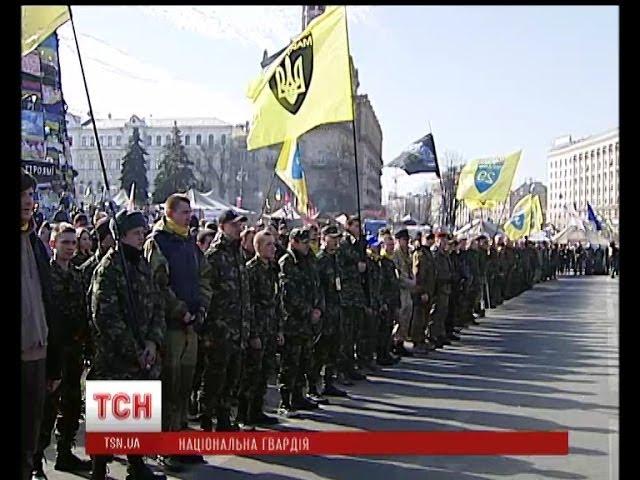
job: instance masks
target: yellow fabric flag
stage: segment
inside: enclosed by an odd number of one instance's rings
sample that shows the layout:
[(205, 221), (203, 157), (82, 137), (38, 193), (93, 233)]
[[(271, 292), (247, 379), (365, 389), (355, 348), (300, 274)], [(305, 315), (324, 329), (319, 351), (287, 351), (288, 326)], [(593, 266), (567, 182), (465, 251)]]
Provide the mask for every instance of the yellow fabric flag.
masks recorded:
[(70, 19), (69, 10), (67, 6), (21, 6), (21, 26), (22, 56), (26, 55), (32, 51), (59, 27)]
[(519, 201), (514, 208), (511, 216), (505, 224), (503, 228), (505, 232), (510, 240), (517, 240), (529, 235), (532, 230), (532, 225), (535, 215), (535, 202), (532, 194), (528, 194)]
[(292, 191), (295, 195), (298, 201), (298, 210), (304, 214), (308, 214), (308, 198), (306, 180), (300, 160), (300, 154), (296, 138), (285, 140), (282, 147), (278, 160), (276, 164), (275, 172)]
[(502, 157), (493, 157), (473, 160), (464, 166), (460, 174), (456, 196), (457, 200), (464, 200), (468, 208), (493, 208), (508, 197), (516, 170), (521, 156), (521, 150)]
[(530, 234), (538, 231), (542, 230), (543, 222), (543, 214), (539, 195), (535, 195), (533, 199), (533, 210)]
[(353, 120), (351, 76), (346, 26), (345, 6), (333, 6), (326, 9), (325, 13), (314, 19), (302, 33), (295, 37), (291, 43), (249, 86), (247, 93), (253, 104), (254, 113), (247, 141), (248, 151), (295, 138), (321, 124)]

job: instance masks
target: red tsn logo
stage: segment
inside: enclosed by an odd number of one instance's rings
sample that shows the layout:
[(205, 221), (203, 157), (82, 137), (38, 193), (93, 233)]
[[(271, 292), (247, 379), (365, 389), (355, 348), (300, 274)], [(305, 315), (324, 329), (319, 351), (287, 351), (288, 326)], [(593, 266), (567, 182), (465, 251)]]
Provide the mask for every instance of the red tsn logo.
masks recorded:
[(107, 393), (97, 393), (93, 395), (93, 399), (98, 403), (97, 407), (98, 411), (98, 420), (105, 420), (107, 417), (107, 412), (110, 407), (114, 417), (119, 420), (123, 420), (131, 416), (135, 419), (143, 418), (150, 419), (152, 410), (152, 395), (147, 393), (143, 395), (134, 393), (133, 395), (121, 392), (114, 395)]
[(161, 381), (87, 381), (86, 388), (86, 432), (161, 432)]

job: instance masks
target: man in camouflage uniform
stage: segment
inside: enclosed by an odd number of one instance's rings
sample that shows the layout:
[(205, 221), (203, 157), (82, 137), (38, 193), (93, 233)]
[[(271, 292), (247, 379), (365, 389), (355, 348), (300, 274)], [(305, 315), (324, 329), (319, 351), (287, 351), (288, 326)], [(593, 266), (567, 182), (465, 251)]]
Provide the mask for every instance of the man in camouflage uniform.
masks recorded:
[(367, 239), (368, 246), (366, 262), (367, 266), (366, 272), (367, 282), (365, 293), (367, 297), (367, 305), (363, 319), (362, 328), (358, 330), (357, 343), (357, 349), (358, 367), (362, 370), (367, 370), (370, 372), (378, 371), (373, 360), (376, 347), (376, 337), (378, 329), (379, 316), (382, 306), (380, 288), (381, 281), (380, 248), (381, 243), (377, 237), (372, 236)]
[(241, 233), (240, 240), (241, 238), (241, 251), (243, 260), (245, 264), (253, 258), (254, 258), (256, 253), (254, 247), (254, 237), (256, 233), (256, 229), (252, 227), (244, 229)]
[(337, 365), (343, 366), (344, 361), (341, 355), (340, 346), (342, 333), (340, 297), (341, 293), (341, 277), (337, 262), (336, 255), (340, 234), (336, 226), (327, 226), (322, 229), (322, 243), (321, 248), (317, 255), (317, 270), (324, 301), (322, 320), (322, 333), (313, 351), (312, 366), (312, 374), (309, 380), (309, 390), (312, 395), (317, 394), (317, 386), (320, 380), (321, 370), (324, 365), (324, 387), (322, 391), (322, 396), (329, 396), (346, 397), (346, 392), (334, 386), (334, 379), (337, 375)]
[(513, 243), (510, 239), (507, 239), (504, 249), (505, 282), (504, 283), (504, 300), (508, 300), (512, 298), (516, 295), (516, 283), (517, 279), (516, 260), (516, 254)]
[(471, 277), (469, 268), (469, 264), (462, 249), (463, 242), (453, 239), (449, 243), (449, 257), (451, 264), (451, 291), (449, 298), (446, 328), (448, 324), (450, 327), (444, 329), (448, 332), (447, 339), (443, 343), (448, 344), (447, 340), (450, 341), (449, 334), (451, 330), (458, 331), (467, 326), (464, 316), (465, 300), (465, 296), (468, 291)]
[(244, 354), (243, 367), (238, 412), (238, 422), (247, 425), (270, 425), (278, 423), (277, 418), (264, 414), (263, 407), (269, 378), (275, 371), (277, 345), (283, 345), (284, 341), (282, 316), (279, 311), (278, 271), (273, 263), (275, 256), (275, 237), (268, 230), (262, 230), (254, 236), (254, 249), (256, 254), (247, 264), (252, 312), (249, 333), (249, 345)]
[(447, 233), (441, 232), (436, 235), (436, 247), (434, 255), (435, 273), (435, 295), (434, 293), (435, 307), (432, 317), (433, 322), (431, 334), (437, 348), (442, 348), (448, 341), (446, 337), (445, 322), (447, 318), (449, 303), (449, 296), (451, 292), (452, 268), (451, 262), (447, 250)]
[(476, 240), (477, 241), (477, 245), (479, 265), (479, 287), (480, 291), (477, 296), (475, 302), (474, 312), (481, 318), (485, 316), (485, 309), (489, 307), (489, 299), (487, 294), (488, 272), (488, 250), (487, 237), (484, 235), (479, 235)]
[(394, 324), (397, 320), (400, 306), (400, 293), (399, 274), (394, 263), (393, 258), (395, 243), (390, 230), (385, 228), (380, 230), (379, 237), (383, 242), (383, 249), (380, 262), (381, 268), (381, 284), (380, 288), (383, 306), (381, 310), (381, 313), (377, 338), (377, 363), (382, 366), (389, 366), (395, 364), (399, 361), (400, 357), (395, 357), (391, 354), (392, 342), (392, 333)]
[(414, 345), (413, 353), (426, 354), (429, 349), (425, 341), (425, 331), (430, 322), (430, 311), (433, 304), (435, 289), (435, 265), (431, 251), (435, 238), (434, 234), (429, 234), (423, 237), (423, 243), (412, 253), (412, 269), (416, 284), (415, 290), (412, 296), (414, 301), (411, 334), (411, 338)]
[(201, 428), (205, 431), (211, 431), (213, 427), (212, 420), (214, 413), (217, 419), (216, 431), (239, 431), (238, 425), (231, 422), (230, 413), (236, 395), (241, 372), (242, 351), (246, 348), (251, 320), (250, 290), (248, 277), (240, 249), (240, 233), (247, 218), (238, 214), (232, 210), (227, 210), (218, 218), (219, 230), (215, 239), (205, 256), (210, 265), (209, 276), (210, 288), (213, 293), (201, 334), (205, 353), (205, 367), (201, 392)]
[[(91, 285), (92, 315), (91, 327), (94, 335), (96, 352), (92, 368), (87, 378), (91, 380), (139, 380), (159, 378), (160, 362), (158, 351), (162, 345), (165, 332), (164, 303), (153, 281), (150, 266), (143, 257), (144, 230), (147, 222), (140, 211), (131, 212), (123, 211), (116, 216), (117, 226), (121, 236), (121, 241), (116, 250), (112, 249), (103, 257), (95, 271)], [(144, 463), (141, 456), (128, 455), (129, 480), (146, 480), (158, 478)], [(110, 458), (98, 456), (93, 458), (92, 480), (106, 480), (106, 464)], [(124, 272), (123, 257), (125, 262), (129, 281), (128, 290)], [(127, 293), (131, 292), (130, 303)]]
[(395, 353), (402, 356), (409, 356), (413, 355), (404, 348), (404, 342), (408, 339), (410, 326), (413, 312), (413, 303), (412, 294), (415, 287), (415, 279), (413, 275), (413, 268), (411, 256), (408, 246), (409, 240), (409, 234), (407, 229), (401, 229), (395, 233), (396, 247), (393, 258), (396, 268), (399, 273), (400, 291), (400, 295), (401, 305), (398, 314), (398, 328), (396, 336)]
[[(98, 241), (96, 252), (86, 261), (79, 268), (82, 274), (85, 291), (89, 294), (91, 279), (94, 272), (100, 261), (104, 256), (115, 244), (110, 228), (110, 217), (104, 217), (100, 219), (95, 227), (95, 231)], [(90, 296), (88, 300), (90, 305)]]
[(478, 323), (474, 315), (479, 312), (480, 301), (482, 293), (483, 283), (483, 277), (481, 269), (481, 258), (478, 242), (475, 238), (471, 238), (467, 251), (467, 256), (469, 263), (471, 278), (471, 285), (470, 283), (467, 303), (466, 320), (471, 324), (477, 325)]
[(296, 410), (306, 410), (318, 408), (317, 403), (311, 401), (303, 395), (303, 385), (299, 377), (309, 370), (311, 359), (314, 326), (319, 325), (322, 312), (316, 302), (316, 283), (312, 264), (304, 259), (309, 252), (309, 230), (294, 228), (290, 234), (288, 252), (280, 260), (279, 284), (284, 322), (284, 347), (280, 375), (280, 387), (281, 401), (279, 412), (284, 416), (292, 415)]
[(60, 471), (75, 472), (88, 472), (91, 468), (91, 461), (83, 461), (72, 453), (81, 414), (81, 378), (83, 371), (83, 350), (88, 334), (86, 302), (81, 273), (71, 262), (77, 243), (76, 232), (70, 224), (60, 223), (53, 230), (54, 255), (50, 262), (51, 268), (51, 293), (56, 302), (55, 314), (59, 317), (52, 320), (62, 327), (60, 340), (62, 347), (62, 383), (58, 389), (46, 395), (38, 448), (34, 456), (35, 470), (42, 469), (43, 453), (51, 441), (51, 432), (57, 419), (57, 453), (55, 469)]
[(347, 222), (347, 227), (337, 252), (337, 258), (338, 268), (341, 273), (341, 297), (343, 333), (342, 350), (345, 358), (344, 369), (341, 373), (343, 384), (347, 385), (351, 383), (350, 380), (362, 380), (367, 378), (355, 369), (355, 353), (354, 348), (356, 340), (356, 331), (363, 323), (367, 301), (363, 286), (362, 277), (366, 270), (366, 261), (360, 240), (361, 230), (359, 218), (355, 216), (350, 216)]
[[(459, 322), (457, 326), (461, 326), (465, 327), (475, 322), (473, 314), (473, 301), (475, 293), (475, 284), (478, 272), (478, 264), (476, 252), (467, 246), (467, 238), (461, 237), (459, 240), (459, 270), (460, 274), (459, 279), (459, 308), (457, 317)], [(449, 337), (451, 329), (449, 328), (447, 333)], [(455, 285), (452, 285), (452, 289), (455, 289)]]
[[(156, 223), (144, 246), (144, 255), (151, 267), (156, 285), (160, 291), (165, 303), (165, 319), (168, 330), (165, 335), (162, 378), (163, 386), (163, 431), (181, 431), (187, 426), (188, 406), (191, 394), (198, 353), (198, 336), (195, 330), (202, 325), (212, 294), (208, 278), (209, 265), (197, 244), (195, 238), (189, 232), (189, 224), (192, 214), (189, 197), (182, 194), (173, 194), (166, 199), (165, 206), (166, 214)], [(166, 468), (176, 471), (182, 470), (183, 463), (199, 463), (203, 461), (201, 456), (164, 456), (162, 460)]]

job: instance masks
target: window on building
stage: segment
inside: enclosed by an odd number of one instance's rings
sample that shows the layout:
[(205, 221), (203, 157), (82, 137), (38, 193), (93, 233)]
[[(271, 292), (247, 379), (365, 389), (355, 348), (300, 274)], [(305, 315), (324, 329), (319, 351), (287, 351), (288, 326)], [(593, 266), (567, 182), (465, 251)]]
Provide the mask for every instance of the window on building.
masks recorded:
[(198, 134), (196, 136), (196, 145), (199, 146), (201, 145), (201, 136), (202, 135)]
[(165, 145), (169, 145), (171, 142), (171, 137), (172, 136), (168, 135), (167, 134), (166, 139)]
[(82, 136), (81, 143), (83, 147), (86, 147), (87, 145), (87, 138), (86, 136)]
[(152, 137), (150, 136), (146, 136), (146, 146), (152, 146)]
[(212, 134), (211, 133), (208, 137), (208, 145), (209, 147), (213, 147), (214, 145), (214, 135)]
[(162, 139), (161, 135), (157, 135), (159, 136), (156, 136), (156, 146), (161, 146), (161, 143)]
[(190, 145), (190, 135), (185, 135), (185, 144), (186, 146)]
[(91, 136), (90, 139), (90, 145), (92, 148), (95, 144), (95, 140), (93, 136)]
[(121, 136), (119, 135), (117, 136), (116, 137), (116, 146), (120, 146), (121, 144)]
[(221, 136), (221, 144), (224, 145), (226, 144), (226, 136), (227, 135), (223, 134)]
[(112, 138), (113, 137), (109, 136), (107, 138), (107, 146), (110, 147), (112, 146)]

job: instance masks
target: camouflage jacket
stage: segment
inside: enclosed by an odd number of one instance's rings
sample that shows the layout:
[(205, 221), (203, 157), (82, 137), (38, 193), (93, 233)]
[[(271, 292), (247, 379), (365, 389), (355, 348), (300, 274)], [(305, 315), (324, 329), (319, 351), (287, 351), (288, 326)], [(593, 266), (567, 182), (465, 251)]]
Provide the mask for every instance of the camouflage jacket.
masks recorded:
[(426, 246), (422, 246), (412, 254), (412, 270), (416, 283), (416, 289), (415, 293), (417, 298), (426, 293), (429, 298), (429, 302), (433, 302), (433, 296), (435, 292), (435, 262), (430, 250)]
[(339, 268), (342, 276), (341, 281), (342, 286), (341, 301), (343, 306), (364, 307), (368, 304), (362, 280), (363, 275), (358, 271), (358, 262), (365, 261), (364, 254), (360, 243), (354, 236), (347, 232), (340, 242), (340, 245), (336, 254)]
[(230, 341), (235, 345), (241, 348), (245, 348), (248, 339), (252, 313), (249, 281), (245, 265), (242, 260), (239, 241), (232, 240), (221, 231), (219, 231), (205, 256), (210, 265), (209, 276), (210, 288), (213, 293), (202, 333), (206, 337), (216, 341)]
[(476, 286), (480, 285), (481, 278), (480, 265), (480, 255), (479, 251), (470, 248), (465, 251), (465, 257), (468, 263), (469, 268), (471, 277), (471, 281), (472, 285)]
[(478, 247), (478, 253), (479, 273), (480, 281), (482, 282), (486, 281), (488, 275), (487, 271), (488, 267), (489, 254), (488, 251)]
[(334, 333), (340, 319), (340, 315), (342, 279), (338, 265), (336, 253), (330, 254), (325, 249), (321, 249), (316, 256), (317, 260), (316, 265), (318, 275), (320, 283), (320, 288), (323, 294), (324, 302), (323, 307), (323, 333), (328, 334)]
[(72, 258), (70, 263), (77, 268), (81, 267), (92, 255), (91, 254), (83, 253), (76, 251), (76, 252)]
[(381, 295), (381, 277), (382, 273), (380, 263), (380, 257), (370, 252), (368, 252), (366, 261), (367, 267), (366, 275), (368, 276), (368, 305), (376, 314), (381, 307), (382, 307), (383, 303)]
[(380, 286), (382, 301), (383, 303), (388, 305), (389, 309), (399, 309), (401, 304), (400, 297), (400, 293), (399, 274), (393, 261), (392, 257), (383, 252), (381, 256), (381, 288)]
[(451, 261), (448, 254), (436, 248), (434, 255), (435, 273), (436, 271), (435, 277), (436, 293), (441, 292), (448, 295), (451, 291), (451, 285), (453, 274)]
[(404, 253), (400, 248), (396, 247), (393, 256), (394, 263), (399, 275), (400, 290), (412, 290), (414, 283), (411, 254), (408, 252)]
[(60, 339), (63, 345), (69, 345), (71, 341), (84, 342), (88, 335), (88, 322), (85, 291), (82, 275), (78, 268), (69, 263), (67, 271), (63, 269), (55, 260), (50, 259), (52, 297), (57, 306), (54, 313), (60, 316), (58, 320)]
[(313, 303), (316, 296), (313, 290), (316, 285), (311, 263), (307, 261), (299, 253), (289, 250), (279, 261), (280, 270), (279, 275), (279, 283), (285, 335), (307, 337), (314, 335), (311, 320), (311, 311), (320, 306)]
[[(149, 262), (155, 283), (161, 293), (165, 306), (165, 319), (168, 329), (177, 330), (184, 328), (183, 318), (187, 312), (197, 314), (199, 309), (189, 306), (185, 300), (186, 296), (182, 291), (173, 289), (172, 285), (177, 282), (192, 283), (183, 287), (193, 290), (191, 296), (199, 300), (200, 307), (208, 308), (213, 293), (209, 281), (209, 264), (205, 259), (193, 237), (183, 238), (169, 230), (164, 217), (154, 225), (152, 234), (148, 237), (144, 245), (144, 257)], [(177, 259), (172, 263), (181, 262), (185, 256), (192, 263), (182, 262), (185, 267), (189, 276), (184, 278), (173, 278), (179, 274), (170, 270), (170, 263), (167, 257), (168, 252), (164, 251), (161, 245), (166, 249), (174, 249)], [(158, 238), (161, 234), (165, 238)]]
[(248, 276), (250, 289), (251, 306), (253, 310), (250, 319), (249, 334), (250, 338), (274, 336), (278, 333), (283, 331), (283, 326), (282, 315), (280, 314), (278, 276), (278, 270), (272, 262), (266, 263), (256, 256), (247, 262), (246, 268)]
[(490, 246), (486, 256), (486, 274), (487, 278), (493, 278), (498, 272), (498, 251), (494, 246)]
[(125, 315), (131, 315), (137, 323), (141, 338), (145, 341), (153, 341), (161, 349), (165, 333), (164, 306), (160, 293), (153, 282), (149, 264), (141, 256), (136, 265), (127, 259), (127, 269), (133, 300), (133, 312), (128, 311), (127, 288), (120, 254), (111, 248), (101, 260), (95, 271), (91, 285), (92, 320), (91, 326), (96, 352), (90, 378), (95, 379), (143, 379), (145, 374), (139, 363), (139, 347)]

